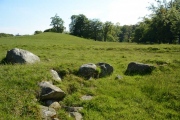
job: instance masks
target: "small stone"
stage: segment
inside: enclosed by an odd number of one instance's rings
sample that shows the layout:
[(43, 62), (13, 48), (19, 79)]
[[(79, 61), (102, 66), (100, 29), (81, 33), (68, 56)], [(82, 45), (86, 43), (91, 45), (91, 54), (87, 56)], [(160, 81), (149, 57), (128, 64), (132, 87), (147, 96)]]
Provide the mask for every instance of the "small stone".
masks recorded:
[(54, 80), (58, 82), (61, 82), (62, 81), (60, 77), (56, 71), (52, 69), (50, 70)]
[(55, 109), (46, 107), (44, 106), (40, 106), (40, 111), (42, 120), (51, 120), (55, 118), (56, 118), (56, 113)]
[(53, 120), (60, 120), (57, 118), (53, 118)]
[(46, 102), (45, 100), (45, 105), (51, 108), (55, 108), (53, 109), (58, 110), (62, 107), (60, 105), (57, 101), (51, 100), (47, 100)]
[(89, 95), (85, 95), (80, 98), (83, 100), (90, 100), (94, 97)]
[(63, 107), (67, 110), (65, 111), (72, 112), (78, 112), (82, 110), (84, 108), (82, 107), (71, 107), (65, 106), (67, 107)]
[(76, 119), (74, 120), (82, 120), (83, 119), (82, 115), (78, 112), (70, 112), (70, 115)]
[(53, 120), (60, 120), (57, 118), (53, 118)]
[(119, 75), (118, 74), (115, 78), (115, 80), (121, 80), (123, 77)]

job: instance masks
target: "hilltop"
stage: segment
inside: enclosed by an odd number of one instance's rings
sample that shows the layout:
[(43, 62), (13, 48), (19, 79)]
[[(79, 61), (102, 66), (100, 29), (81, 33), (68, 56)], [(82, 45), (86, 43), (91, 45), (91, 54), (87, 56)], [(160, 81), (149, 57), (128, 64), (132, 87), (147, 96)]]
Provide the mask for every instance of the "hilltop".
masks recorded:
[[(146, 45), (130, 43), (108, 42), (101, 42), (77, 37), (65, 34), (55, 33), (43, 33), (38, 35), (26, 36), (8, 37), (0, 38), (0, 60), (2, 60), (6, 55), (7, 50), (14, 48), (21, 48), (32, 52), (41, 58), (41, 62), (33, 65), (27, 64), (17, 64), (13, 65), (9, 64), (0, 64), (0, 86), (1, 91), (0, 96), (0, 119), (27, 120), (40, 119), (38, 105), (41, 104), (36, 97), (37, 93), (39, 89), (38, 84), (39, 82), (52, 80), (52, 77), (50, 73), (50, 69), (54, 69), (60, 72), (62, 76), (62, 83), (53, 83), (67, 93), (66, 97), (59, 103), (63, 106), (68, 106), (83, 107), (81, 113), (85, 119), (90, 120), (94, 119), (98, 120), (113, 119), (111, 120), (124, 119), (180, 119), (180, 93), (179, 95), (180, 87), (180, 55), (179, 57), (180, 49), (179, 45), (160, 44), (150, 45)], [(97, 63), (99, 62), (105, 62), (110, 64), (114, 67), (114, 71), (112, 75), (104, 78), (86, 80), (75, 74), (82, 64), (91, 63)], [(151, 74), (145, 75), (136, 75), (130, 76), (124, 74), (128, 64), (133, 61), (153, 65), (157, 67)], [(66, 111), (63, 108), (58, 111), (58, 118), (63, 120), (67, 119), (71, 119)], [(82, 101), (80, 98), (84, 95), (89, 95), (93, 96), (93, 99), (89, 101)], [(117, 75), (123, 76), (121, 80), (115, 80)]]

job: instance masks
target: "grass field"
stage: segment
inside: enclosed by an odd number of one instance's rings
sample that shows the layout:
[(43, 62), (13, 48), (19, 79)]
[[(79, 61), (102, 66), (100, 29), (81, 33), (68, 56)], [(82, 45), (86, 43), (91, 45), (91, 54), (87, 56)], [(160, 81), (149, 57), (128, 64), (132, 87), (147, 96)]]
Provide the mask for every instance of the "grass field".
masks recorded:
[[(174, 45), (165, 44), (157, 45), (141, 45), (129, 43), (107, 42), (99, 42), (76, 37), (65, 34), (48, 33), (38, 34), (39, 35), (0, 38), (0, 61), (6, 56), (6, 51), (16, 47), (30, 51), (40, 57), (41, 62), (33, 65), (8, 65), (0, 64), (0, 120), (36, 120), (40, 119), (38, 109), (38, 104), (41, 104), (36, 99), (36, 92), (38, 89), (37, 83), (44, 80), (52, 80), (50, 69), (55, 69), (63, 74), (63, 83), (54, 83), (67, 93), (67, 95), (64, 100), (60, 102), (61, 105), (72, 106), (81, 106), (85, 108), (81, 112), (85, 120), (120, 120), (118, 119), (129, 120), (135, 119), (142, 120), (147, 120), (156, 119), (160, 120), (165, 119), (180, 120), (180, 45)], [(75, 75), (75, 74), (81, 65), (87, 63), (97, 63), (99, 62), (105, 62), (111, 64), (114, 68), (114, 72), (111, 76), (103, 78), (91, 80), (85, 80)], [(140, 62), (156, 66), (156, 69), (149, 75), (137, 75), (131, 76), (123, 75), (127, 67), (128, 63), (133, 61)], [(71, 120), (67, 113), (62, 109), (58, 111), (58, 117), (62, 120)], [(83, 95), (90, 95), (94, 96), (92, 100), (88, 101), (83, 101), (79, 98)], [(116, 75), (120, 75), (124, 78), (121, 80), (115, 80)]]

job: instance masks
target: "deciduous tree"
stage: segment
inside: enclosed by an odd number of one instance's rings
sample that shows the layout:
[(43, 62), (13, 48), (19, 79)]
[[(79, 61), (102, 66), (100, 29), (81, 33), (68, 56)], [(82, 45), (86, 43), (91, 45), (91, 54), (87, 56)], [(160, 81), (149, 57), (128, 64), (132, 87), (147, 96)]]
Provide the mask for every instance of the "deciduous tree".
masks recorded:
[(50, 25), (54, 27), (53, 28), (52, 30), (55, 30), (52, 32), (62, 33), (64, 31), (65, 27), (63, 26), (64, 22), (57, 14), (53, 17), (51, 17), (52, 20)]

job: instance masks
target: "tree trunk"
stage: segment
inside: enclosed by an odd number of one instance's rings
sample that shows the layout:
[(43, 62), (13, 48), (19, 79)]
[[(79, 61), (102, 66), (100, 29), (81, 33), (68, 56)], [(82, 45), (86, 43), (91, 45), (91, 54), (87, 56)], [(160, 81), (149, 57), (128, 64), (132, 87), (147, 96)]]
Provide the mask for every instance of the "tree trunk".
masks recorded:
[(104, 41), (105, 43), (107, 38), (105, 34), (104, 39)]

